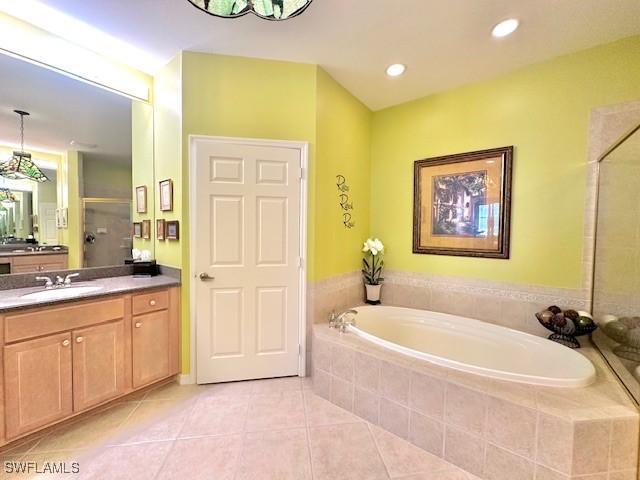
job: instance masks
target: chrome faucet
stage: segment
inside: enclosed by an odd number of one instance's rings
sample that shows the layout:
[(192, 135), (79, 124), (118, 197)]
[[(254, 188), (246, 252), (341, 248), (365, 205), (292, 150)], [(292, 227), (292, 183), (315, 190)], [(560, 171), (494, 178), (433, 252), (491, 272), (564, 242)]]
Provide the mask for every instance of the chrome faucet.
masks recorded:
[(67, 274), (64, 278), (60, 276), (56, 276), (55, 283), (50, 277), (44, 276), (39, 276), (34, 279), (37, 281), (45, 281), (45, 288), (48, 289), (56, 288), (69, 287), (73, 284), (71, 279), (79, 276), (79, 273), (74, 273), (72, 274)]
[(330, 328), (336, 328), (342, 333), (346, 332), (347, 328), (351, 325), (355, 325), (355, 317), (358, 313), (358, 311), (350, 309), (336, 315), (335, 312), (332, 312), (330, 317), (329, 324)]
[(37, 281), (46, 281), (45, 286), (46, 289), (50, 289), (54, 287), (54, 284), (50, 277), (43, 276), (39, 276), (34, 279)]
[(74, 274), (70, 274), (66, 275), (63, 279), (61, 276), (57, 276), (56, 279), (55, 286), (58, 287), (70, 287), (72, 284), (72, 280), (70, 279), (74, 278), (79, 277), (80, 273), (72, 273)]

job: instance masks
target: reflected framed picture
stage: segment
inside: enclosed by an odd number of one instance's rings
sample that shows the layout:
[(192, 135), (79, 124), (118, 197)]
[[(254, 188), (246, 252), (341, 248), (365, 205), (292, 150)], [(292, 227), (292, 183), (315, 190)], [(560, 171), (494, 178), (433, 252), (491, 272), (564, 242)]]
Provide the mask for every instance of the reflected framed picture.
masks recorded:
[(138, 222), (134, 222), (136, 223), (133, 223), (133, 237), (138, 238), (142, 238), (142, 223)]
[(143, 220), (142, 223), (141, 228), (142, 238), (145, 239), (150, 239), (151, 237), (151, 221), (149, 220)]
[(68, 228), (68, 208), (66, 207), (61, 209), (60, 210), (60, 227), (64, 229)]
[(136, 194), (136, 213), (147, 213), (147, 186), (139, 186), (135, 188)]
[(165, 228), (166, 235), (166, 239), (169, 240), (179, 240), (179, 221), (166, 221), (166, 230)]
[(414, 162), (414, 207), (413, 252), (417, 254), (428, 254), (508, 259), (510, 243), (510, 220), (513, 155), (514, 147), (506, 147), (425, 159)]
[(166, 223), (164, 219), (157, 219), (156, 222), (156, 238), (159, 240), (165, 240), (166, 238)]
[(160, 202), (160, 211), (173, 211), (173, 183), (171, 179), (167, 179), (160, 182), (159, 181)]

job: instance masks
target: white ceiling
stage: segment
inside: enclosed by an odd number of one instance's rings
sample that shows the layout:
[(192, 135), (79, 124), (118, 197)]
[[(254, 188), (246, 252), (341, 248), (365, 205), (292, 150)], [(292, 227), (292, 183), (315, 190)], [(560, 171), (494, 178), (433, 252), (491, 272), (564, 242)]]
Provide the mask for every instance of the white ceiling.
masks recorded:
[[(302, 16), (283, 22), (268, 22), (251, 15), (231, 20), (215, 18), (199, 11), (185, 0), (111, 0), (98, 2), (82, 0), (44, 0), (47, 4), (96, 27), (158, 57), (168, 60), (180, 50), (189, 50), (321, 64), (337, 80), (374, 110), (487, 78), (546, 59), (640, 33), (640, 0), (316, 0)], [(490, 30), (497, 21), (513, 16), (518, 17), (523, 25), (513, 36), (500, 40), (491, 38)], [(387, 78), (384, 73), (386, 65), (399, 62), (408, 64), (407, 74), (397, 79)]]
[(95, 157), (108, 161), (131, 162), (131, 100), (121, 96), (24, 61), (0, 54), (0, 144), (19, 145), (19, 117), (12, 111), (16, 109), (28, 111), (31, 115), (25, 118), (25, 145), (31, 149), (55, 152), (85, 149), (70, 146), (69, 141), (74, 140), (87, 144), (98, 144), (97, 148), (89, 150)]

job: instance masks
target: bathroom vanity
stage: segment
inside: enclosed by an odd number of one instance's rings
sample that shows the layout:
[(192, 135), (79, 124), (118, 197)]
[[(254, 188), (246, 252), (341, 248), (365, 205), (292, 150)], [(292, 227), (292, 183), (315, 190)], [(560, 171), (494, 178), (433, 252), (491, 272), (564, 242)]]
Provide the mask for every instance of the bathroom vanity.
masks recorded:
[[(44, 300), (36, 295), (44, 289), (5, 290), (0, 301), (0, 339), (3, 349), (0, 365), (2, 372), (0, 414), (0, 446), (19, 438), (176, 375), (180, 371), (179, 356), (180, 289), (178, 281), (161, 276), (150, 279), (137, 279), (133, 277), (120, 277), (98, 280), (84, 284), (100, 284), (100, 290), (74, 300)], [(33, 306), (25, 305), (25, 293), (30, 290), (36, 294)]]

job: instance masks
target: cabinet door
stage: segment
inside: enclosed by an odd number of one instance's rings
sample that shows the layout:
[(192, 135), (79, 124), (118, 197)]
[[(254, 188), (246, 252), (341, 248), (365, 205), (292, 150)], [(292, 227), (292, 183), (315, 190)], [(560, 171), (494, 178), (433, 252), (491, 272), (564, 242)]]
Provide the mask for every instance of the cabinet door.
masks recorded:
[(10, 439), (68, 416), (72, 413), (72, 359), (71, 336), (68, 332), (34, 340), (26, 341), (4, 347), (5, 376), (5, 395), (6, 437)]
[(11, 273), (36, 273), (40, 272), (40, 265), (16, 265), (14, 264), (11, 269)]
[(171, 374), (170, 359), (171, 354), (170, 341), (171, 336), (169, 311), (165, 310), (143, 315), (135, 316), (133, 320), (132, 346), (133, 354), (133, 387), (137, 388), (169, 376)]
[(74, 411), (80, 411), (123, 394), (125, 390), (125, 355), (124, 320), (114, 322), (73, 331), (73, 385)]
[(66, 270), (68, 265), (67, 259), (67, 255), (45, 255), (41, 257), (40, 266), (40, 271), (45, 272), (55, 271)]

